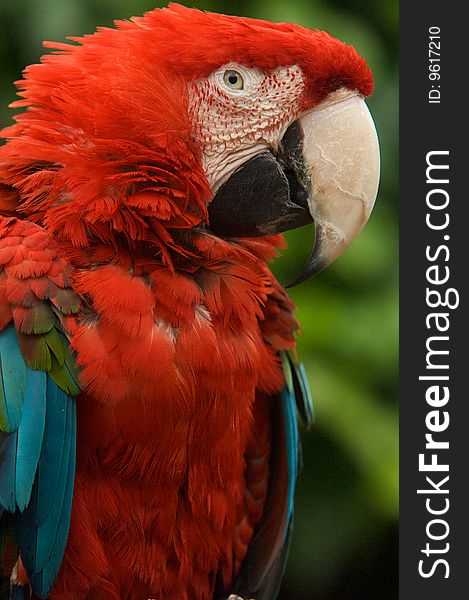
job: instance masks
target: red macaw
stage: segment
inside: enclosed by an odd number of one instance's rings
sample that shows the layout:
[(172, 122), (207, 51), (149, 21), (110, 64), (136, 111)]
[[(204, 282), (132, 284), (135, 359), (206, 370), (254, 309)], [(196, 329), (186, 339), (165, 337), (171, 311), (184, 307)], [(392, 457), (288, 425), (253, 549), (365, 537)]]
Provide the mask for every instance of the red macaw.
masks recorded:
[(379, 166), (376, 132), (363, 100), (374, 87), (369, 68), (354, 49), (323, 32), (297, 26), (208, 13), (173, 4), (82, 38), (70, 38), (74, 44), (46, 43), (54, 52), (26, 70), (15, 106), (26, 109), (1, 135), (7, 140), (0, 152), (0, 497), (3, 598), (50, 598), (54, 600), (199, 600), (240, 596), (259, 600), (276, 598), (286, 559), (298, 462), (298, 437), (295, 401), (307, 422), (312, 416), (305, 374), (294, 353), (297, 326), (292, 303), (266, 266), (282, 243), (281, 232), (315, 220), (316, 242), (300, 280), (328, 265), (344, 250), (368, 219), (376, 196)]

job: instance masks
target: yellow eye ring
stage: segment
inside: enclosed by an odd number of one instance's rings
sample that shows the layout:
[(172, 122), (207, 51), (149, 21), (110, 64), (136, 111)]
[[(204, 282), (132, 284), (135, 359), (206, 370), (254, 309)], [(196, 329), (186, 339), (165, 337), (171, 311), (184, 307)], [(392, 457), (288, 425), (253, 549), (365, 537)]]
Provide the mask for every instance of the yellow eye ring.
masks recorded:
[(224, 74), (223, 79), (225, 84), (229, 89), (234, 90), (240, 90), (244, 89), (244, 81), (242, 75), (238, 71), (234, 70), (227, 70)]

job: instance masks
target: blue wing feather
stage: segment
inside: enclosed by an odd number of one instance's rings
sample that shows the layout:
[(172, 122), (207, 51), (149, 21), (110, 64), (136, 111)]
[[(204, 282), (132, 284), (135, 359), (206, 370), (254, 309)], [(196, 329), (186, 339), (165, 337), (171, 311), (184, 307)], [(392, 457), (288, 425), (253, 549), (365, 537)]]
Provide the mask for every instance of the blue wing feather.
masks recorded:
[(299, 438), (298, 425), (296, 413), (296, 399), (286, 387), (281, 393), (282, 401), (283, 414), (286, 442), (286, 459), (288, 467), (287, 509), (287, 515), (286, 522), (284, 526), (283, 537), (283, 543), (287, 535), (289, 524), (293, 514), (294, 498), (297, 477), (298, 473), (299, 447)]
[(20, 511), (24, 510), (29, 501), (43, 442), (46, 408), (46, 373), (41, 371), (34, 371), (27, 367), (26, 376), (26, 387), (22, 419), (18, 431), (16, 455), (16, 468), (15, 481), (16, 503)]
[(21, 585), (15, 585), (12, 591), (11, 600), (26, 600), (26, 591), (25, 586)]
[(0, 429), (6, 432), (13, 432), (18, 428), (21, 420), (26, 384), (26, 366), (21, 354), (14, 329), (11, 324), (0, 334), (0, 377), (1, 381), (0, 394)]
[(16, 453), (18, 432), (6, 433), (0, 431), (0, 506), (10, 512), (14, 512), (16, 507), (15, 498), (15, 485), (16, 463)]
[(283, 353), (284, 367), (286, 371), (285, 361), (288, 361), (289, 366), (289, 370), (291, 374), (291, 383), (295, 397), (298, 411), (304, 425), (308, 430), (314, 422), (314, 412), (313, 401), (305, 369), (303, 364), (300, 360), (296, 350), (291, 350)]
[(65, 443), (67, 432), (68, 405), (64, 401), (63, 392), (56, 386), (54, 382), (49, 379), (47, 393), (47, 417), (45, 427), (44, 441), (38, 467), (38, 485), (36, 526), (42, 525), (48, 516), (57, 493), (59, 482), (63, 455), (65, 450)]
[[(25, 363), (20, 351), (14, 327), (10, 325), (0, 333), (0, 376), (1, 380), (0, 403), (0, 509), (16, 513), (19, 549), (35, 594), (41, 598), (46, 598), (55, 579), (63, 557), (69, 529), (75, 470), (76, 450), (76, 408), (74, 398), (68, 393), (70, 386), (66, 383), (66, 390), (60, 388), (47, 372), (31, 370)], [(13, 591), (19, 599), (24, 590), (18, 585)]]
[[(24, 563), (34, 589), (38, 597), (46, 597), (54, 580), (63, 556), (69, 528), (75, 464), (75, 440), (76, 422), (75, 403), (61, 389), (53, 391), (51, 403), (55, 410), (48, 410), (46, 422), (57, 420), (57, 414), (65, 413), (66, 424), (65, 433), (60, 435), (63, 440), (63, 447), (56, 457), (51, 457), (48, 447), (47, 461), (41, 456), (38, 474), (33, 490), (30, 503), (18, 520), (18, 539)], [(57, 485), (48, 487), (57, 480)], [(53, 389), (53, 381), (48, 387)], [(45, 496), (48, 501), (44, 501)]]
[(26, 591), (25, 586), (21, 585), (15, 585), (12, 591), (11, 600), (26, 600), (27, 596), (26, 595)]
[[(70, 523), (71, 508), (73, 495), (73, 485), (75, 473), (76, 419), (76, 407), (74, 401), (69, 401), (68, 411), (71, 430), (71, 438), (68, 452), (67, 471), (65, 474), (66, 482), (61, 504), (60, 519), (47, 518), (51, 520), (51, 525), (46, 521), (42, 527), (41, 535), (45, 542), (42, 549), (45, 553), (50, 552), (49, 556), (42, 570), (36, 575), (32, 576), (32, 584), (38, 596), (42, 598), (47, 597), (48, 592), (54, 581), (62, 560), (65, 549)], [(50, 546), (50, 542), (55, 531), (55, 537), (54, 542)], [(52, 508), (50, 515), (55, 512)]]
[(295, 490), (300, 461), (300, 445), (297, 412), (312, 416), (312, 409), (304, 408), (305, 404), (312, 408), (310, 391), (304, 370), (299, 362), (293, 363), (286, 353), (282, 353), (282, 358), (286, 385), (278, 397), (273, 398), (271, 475), (263, 518), (257, 527), (241, 570), (234, 586), (234, 591), (244, 597), (254, 597), (258, 600), (275, 600), (279, 591), (287, 559), (293, 516)]

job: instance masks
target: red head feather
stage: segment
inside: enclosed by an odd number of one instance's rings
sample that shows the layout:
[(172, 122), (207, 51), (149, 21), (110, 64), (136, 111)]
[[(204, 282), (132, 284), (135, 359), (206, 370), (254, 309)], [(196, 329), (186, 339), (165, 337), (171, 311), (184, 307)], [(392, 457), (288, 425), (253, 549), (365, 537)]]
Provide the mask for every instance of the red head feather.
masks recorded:
[(300, 110), (310, 109), (328, 93), (342, 86), (358, 90), (364, 95), (370, 94), (373, 86), (371, 74), (365, 62), (353, 48), (320, 31), (311, 31), (296, 25), (207, 13), (174, 4), (165, 9), (158, 9), (127, 22), (116, 22), (117, 29), (100, 28), (95, 34), (70, 39), (78, 44), (45, 43), (56, 52), (42, 58), (41, 64), (28, 67), (23, 80), (17, 83), (22, 99), (13, 104), (29, 109), (17, 117), (18, 124), (3, 131), (3, 136), (11, 139), (0, 151), (0, 180), (18, 189), (20, 210), (78, 246), (86, 246), (93, 237), (112, 245), (117, 236), (131, 242), (143, 240), (171, 248), (172, 241), (166, 229), (189, 228), (206, 219), (206, 206), (212, 195), (200, 162), (200, 151), (191, 134), (192, 123), (188, 113), (187, 81), (208, 76), (215, 68), (232, 61), (269, 70), (279, 66), (298, 65), (303, 71), (306, 84), (300, 102)]

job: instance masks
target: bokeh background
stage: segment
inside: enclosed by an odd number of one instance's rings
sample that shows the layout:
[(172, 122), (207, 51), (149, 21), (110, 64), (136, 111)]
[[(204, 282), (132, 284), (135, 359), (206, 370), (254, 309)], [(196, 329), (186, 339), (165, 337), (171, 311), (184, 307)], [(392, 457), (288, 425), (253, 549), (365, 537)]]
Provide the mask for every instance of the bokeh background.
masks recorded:
[[(367, 0), (195, 0), (181, 3), (208, 10), (297, 23), (307, 27), (323, 29), (354, 46), (367, 60), (375, 76), (376, 90), (368, 102), (379, 132), (382, 155), (382, 180), (376, 207), (367, 227), (344, 256), (317, 278), (291, 290), (304, 331), (299, 343), (315, 399), (316, 423), (312, 431), (303, 435), (305, 469), (298, 486), (295, 529), (290, 559), (280, 600), (395, 600), (397, 595), (398, 437), (397, 400), (397, 276), (398, 253), (397, 214), (398, 180), (397, 139), (397, 67), (398, 1), (371, 2)], [(14, 112), (6, 107), (15, 97), (13, 82), (28, 63), (36, 62), (43, 52), (41, 40), (64, 40), (65, 36), (92, 32), (97, 25), (111, 25), (114, 18), (127, 18), (167, 3), (153, 0), (0, 0), (0, 125), (8, 125)], [(284, 284), (298, 273), (310, 249), (313, 232), (309, 226), (287, 235), (289, 247), (273, 268)]]

